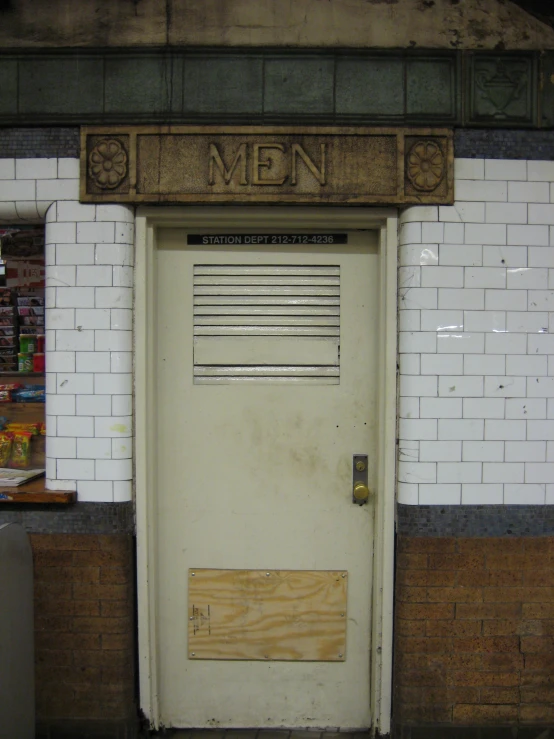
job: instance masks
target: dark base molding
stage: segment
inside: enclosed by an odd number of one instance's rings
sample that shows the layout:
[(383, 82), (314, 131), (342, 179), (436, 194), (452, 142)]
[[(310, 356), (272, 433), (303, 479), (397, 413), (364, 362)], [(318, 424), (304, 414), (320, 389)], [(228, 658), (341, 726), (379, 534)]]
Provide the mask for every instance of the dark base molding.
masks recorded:
[(417, 506), (397, 504), (397, 533), (406, 536), (422, 537), (426, 536), (433, 537), (531, 537), (554, 536), (554, 505), (425, 505)]
[(431, 726), (397, 726), (392, 735), (393, 739), (554, 739), (554, 727), (540, 726), (467, 726), (439, 725), (435, 724)]
[(134, 534), (134, 514), (133, 501), (119, 503), (105, 503), (79, 502), (66, 506), (62, 506), (39, 504), (11, 504), (0, 508), (0, 524), (13, 523), (23, 526), (28, 533), (53, 534)]
[(82, 720), (66, 720), (42, 722), (37, 724), (36, 729), (35, 739), (135, 739), (139, 738), (138, 719), (130, 719), (122, 721)]
[(143, 729), (144, 734), (140, 735), (141, 739), (160, 737), (167, 737), (167, 739), (390, 739), (390, 734), (381, 734), (377, 729), (373, 734), (370, 729), (357, 731), (342, 731), (334, 729), (325, 730), (310, 727), (301, 729), (265, 728), (205, 729), (161, 729), (157, 732)]

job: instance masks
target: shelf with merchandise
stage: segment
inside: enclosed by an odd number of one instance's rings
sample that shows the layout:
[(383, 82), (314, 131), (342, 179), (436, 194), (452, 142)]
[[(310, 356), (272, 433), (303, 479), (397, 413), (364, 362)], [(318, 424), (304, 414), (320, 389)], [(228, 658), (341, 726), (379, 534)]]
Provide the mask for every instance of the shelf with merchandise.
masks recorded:
[[(0, 272), (0, 386), (19, 386), (18, 390), (9, 391), (8, 387), (1, 397), (9, 402), (0, 402), (0, 415), (6, 425), (13, 424), (22, 427), (39, 424), (39, 431), (44, 431), (45, 411), (44, 393), (41, 393), (42, 402), (36, 401), (37, 393), (24, 392), (35, 386), (45, 386), (44, 358), (45, 310), (44, 290), (45, 286), (45, 263), (44, 226), (8, 226), (0, 227), (0, 238), (1, 264), (5, 267)], [(73, 502), (77, 494), (61, 492), (54, 494), (45, 490), (45, 476), (17, 486), (0, 486), (0, 502), (48, 503)], [(46, 469), (46, 436), (35, 429), (31, 438), (30, 457), (30, 469)], [(33, 357), (39, 355), (43, 364), (36, 367), (41, 371), (33, 371)], [(18, 371), (19, 366), (26, 367), (28, 371)]]
[(7, 371), (0, 371), (0, 377), (25, 378), (32, 378), (36, 380), (40, 378), (45, 379), (45, 372), (29, 372)]
[(70, 491), (45, 490), (45, 478), (41, 477), (30, 482), (17, 487), (0, 487), (0, 505), (4, 504), (69, 505), (76, 502), (77, 496), (76, 492)]

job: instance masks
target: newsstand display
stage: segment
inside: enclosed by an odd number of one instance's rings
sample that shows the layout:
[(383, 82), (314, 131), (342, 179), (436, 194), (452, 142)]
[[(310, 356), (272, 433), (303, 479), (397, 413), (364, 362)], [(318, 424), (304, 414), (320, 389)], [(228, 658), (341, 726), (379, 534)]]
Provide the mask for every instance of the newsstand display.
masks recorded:
[(45, 474), (45, 300), (44, 296), (45, 280), (44, 227), (0, 227), (0, 497), (2, 488), (18, 486)]

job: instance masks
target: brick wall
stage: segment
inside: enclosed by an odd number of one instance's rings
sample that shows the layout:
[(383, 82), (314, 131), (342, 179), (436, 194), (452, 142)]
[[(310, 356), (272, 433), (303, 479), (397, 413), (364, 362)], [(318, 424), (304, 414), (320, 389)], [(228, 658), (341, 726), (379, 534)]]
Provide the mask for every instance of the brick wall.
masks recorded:
[(398, 537), (395, 633), (394, 716), (398, 724), (502, 725), (511, 724), (553, 725), (554, 716), (554, 537), (528, 538), (468, 538)]
[(134, 629), (132, 537), (128, 535), (99, 535), (31, 534), (35, 573), (35, 621), (37, 722), (48, 725), (59, 720), (101, 720), (124, 721), (137, 715), (134, 700)]

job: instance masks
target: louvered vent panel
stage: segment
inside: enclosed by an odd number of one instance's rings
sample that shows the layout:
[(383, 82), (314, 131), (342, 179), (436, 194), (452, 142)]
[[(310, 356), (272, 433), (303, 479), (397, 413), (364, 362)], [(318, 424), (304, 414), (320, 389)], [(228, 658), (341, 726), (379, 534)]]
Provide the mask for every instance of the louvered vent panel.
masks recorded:
[(216, 266), (196, 265), (194, 269), (194, 383), (199, 384), (225, 384), (238, 382), (271, 383), (338, 384), (340, 375), (339, 358), (340, 330), (340, 268), (336, 266), (294, 266), (268, 265)]

